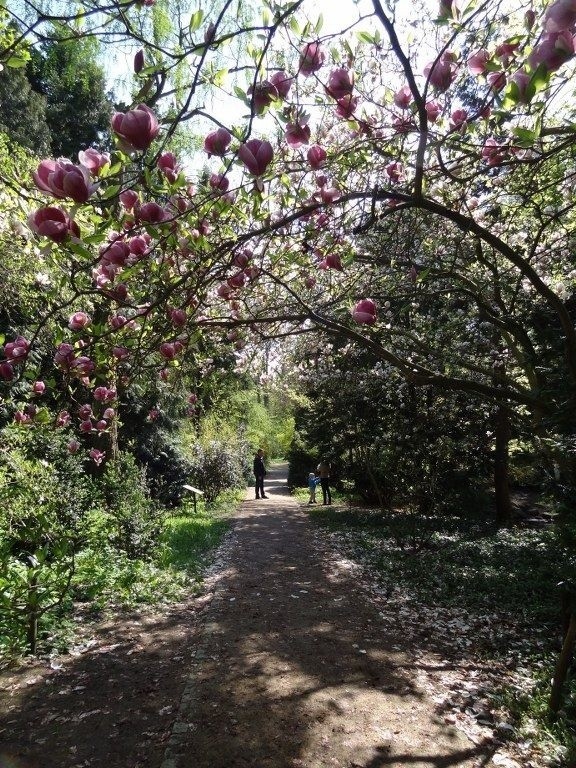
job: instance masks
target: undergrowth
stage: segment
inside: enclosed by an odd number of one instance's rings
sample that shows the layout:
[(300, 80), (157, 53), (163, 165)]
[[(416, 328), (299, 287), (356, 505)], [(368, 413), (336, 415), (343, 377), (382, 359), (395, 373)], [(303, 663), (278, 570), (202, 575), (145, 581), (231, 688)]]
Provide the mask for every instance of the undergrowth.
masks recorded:
[[(191, 503), (185, 502), (176, 513), (164, 515), (156, 549), (146, 558), (131, 558), (103, 539), (96, 545), (85, 548), (76, 555), (74, 572), (69, 593), (58, 609), (43, 615), (39, 636), (38, 654), (63, 652), (74, 643), (79, 626), (107, 615), (136, 607), (156, 606), (162, 603), (174, 602), (198, 591), (202, 580), (202, 573), (229, 526), (229, 517), (238, 500), (238, 496), (232, 492), (223, 494), (219, 500), (210, 505), (200, 502), (195, 515)], [(0, 661), (6, 661), (25, 654), (26, 650), (25, 638), (7, 627), (0, 634)]]
[(574, 666), (564, 687), (563, 706), (556, 719), (551, 719), (548, 710), (550, 685), (562, 638), (559, 583), (576, 574), (576, 552), (560, 540), (553, 526), (534, 529), (519, 527), (500, 529), (486, 518), (465, 516), (422, 516), (409, 512), (384, 513), (367, 509), (310, 506), (311, 518), (334, 533), (336, 546), (344, 548), (347, 555), (368, 567), (369, 572), (384, 589), (398, 589), (429, 608), (466, 610), (472, 617), (496, 614), (516, 632), (513, 653), (509, 644), (475, 643), (484, 659), (514, 658), (514, 664), (527, 670), (530, 683), (525, 691), (503, 685), (491, 693), (495, 710), (503, 706), (521, 737), (538, 742), (546, 754), (561, 755), (561, 764), (571, 768), (576, 764), (576, 672)]

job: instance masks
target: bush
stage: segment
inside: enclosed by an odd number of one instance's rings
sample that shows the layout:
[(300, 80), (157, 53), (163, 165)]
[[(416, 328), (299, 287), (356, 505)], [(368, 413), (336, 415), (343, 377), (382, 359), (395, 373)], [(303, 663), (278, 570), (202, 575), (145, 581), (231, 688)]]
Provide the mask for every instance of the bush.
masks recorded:
[(68, 454), (65, 446), (66, 436), (61, 433), (44, 434), (42, 430), (25, 430), (10, 428), (3, 431), (5, 450), (0, 457), (0, 634), (9, 639), (8, 646), (15, 648), (26, 646), (33, 653), (47, 613), (56, 611), (69, 594), (71, 580), (75, 569), (75, 556), (86, 540), (85, 521), (93, 496), (92, 480), (83, 473), (82, 459)]
[(122, 453), (116, 461), (108, 464), (101, 480), (100, 492), (107, 518), (107, 538), (114, 548), (124, 553), (131, 559), (152, 559), (155, 554), (163, 521), (163, 514), (159, 506), (151, 497), (144, 471), (137, 466), (133, 455)]
[(244, 484), (244, 465), (245, 457), (237, 453), (226, 445), (215, 440), (204, 443), (197, 443), (190, 447), (191, 474), (190, 479), (193, 484), (205, 493), (205, 502), (210, 503), (215, 501), (220, 493), (226, 489), (239, 487)]

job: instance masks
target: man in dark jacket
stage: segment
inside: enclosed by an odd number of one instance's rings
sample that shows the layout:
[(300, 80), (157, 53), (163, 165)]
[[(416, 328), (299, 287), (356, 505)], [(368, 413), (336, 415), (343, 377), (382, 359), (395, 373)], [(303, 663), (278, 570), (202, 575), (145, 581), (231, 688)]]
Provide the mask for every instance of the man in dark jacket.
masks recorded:
[(261, 498), (266, 499), (267, 497), (264, 492), (264, 478), (266, 474), (266, 471), (263, 458), (264, 454), (262, 449), (259, 449), (254, 457), (253, 470), (256, 479), (255, 488), (255, 498), (257, 499)]

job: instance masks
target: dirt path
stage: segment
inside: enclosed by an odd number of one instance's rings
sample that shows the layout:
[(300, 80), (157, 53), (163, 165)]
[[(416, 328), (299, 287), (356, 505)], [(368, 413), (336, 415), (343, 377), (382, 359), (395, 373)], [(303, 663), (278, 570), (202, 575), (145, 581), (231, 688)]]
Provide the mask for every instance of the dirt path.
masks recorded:
[(283, 466), (267, 477), (267, 501), (246, 500), (235, 529), (235, 544), (228, 565), (220, 580), (205, 624), (200, 655), (194, 666), (162, 768), (269, 768), (342, 766), (348, 768), (466, 766), (482, 765), (481, 751), (460, 734), (435, 717), (434, 706), (415, 685), (418, 671), (398, 648), (398, 637), (391, 638), (380, 622), (378, 613), (345, 573), (326, 573), (315, 545), (306, 511), (288, 495)]
[(472, 768), (488, 764), (490, 756), (447, 723), (417, 681), (436, 667), (432, 658), (409, 659), (399, 633), (394, 634), (346, 568), (328, 567), (305, 508), (287, 494), (285, 465), (270, 471), (265, 486), (270, 499), (255, 501), (250, 490), (202, 596), (158, 615), (137, 615), (102, 628), (92, 643), (51, 665), (37, 661), (1, 678), (5, 690), (0, 695), (0, 767), (5, 768), (323, 768), (327, 766), (346, 768)]

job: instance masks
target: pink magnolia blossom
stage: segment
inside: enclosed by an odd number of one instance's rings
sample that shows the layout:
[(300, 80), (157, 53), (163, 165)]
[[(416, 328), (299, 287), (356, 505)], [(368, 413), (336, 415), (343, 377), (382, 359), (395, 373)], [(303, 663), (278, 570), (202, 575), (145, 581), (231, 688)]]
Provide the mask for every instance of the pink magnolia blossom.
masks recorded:
[(177, 353), (175, 347), (174, 343), (165, 342), (160, 345), (159, 351), (162, 357), (163, 357), (167, 360), (173, 360), (176, 356)]
[(487, 65), (490, 59), (490, 53), (485, 49), (480, 49), (468, 58), (467, 63), (468, 68), (471, 74), (476, 75), (483, 75), (487, 70)]
[(66, 410), (61, 410), (58, 414), (55, 421), (55, 426), (61, 428), (69, 426), (72, 420), (70, 413)]
[(404, 134), (409, 133), (416, 130), (416, 126), (412, 117), (413, 116), (404, 116), (396, 115), (393, 119), (392, 124), (395, 131), (400, 134)]
[(13, 342), (9, 342), (4, 345), (3, 352), (8, 361), (15, 363), (23, 361), (26, 357), (30, 348), (30, 343), (22, 336), (17, 336)]
[(33, 383), (32, 387), (32, 391), (34, 394), (41, 395), (45, 392), (46, 388), (46, 384), (42, 381), (38, 380)]
[(28, 224), (30, 228), (35, 234), (46, 237), (58, 243), (62, 243), (70, 236), (80, 238), (80, 231), (78, 225), (63, 211), (59, 208), (50, 206), (39, 209), (28, 216)]
[(128, 241), (127, 245), (129, 253), (135, 256), (142, 257), (148, 253), (150, 244), (150, 237), (147, 232), (144, 234), (135, 236)]
[(84, 312), (80, 311), (75, 313), (69, 318), (68, 327), (72, 330), (79, 331), (90, 325), (91, 319), (89, 315)]
[(180, 172), (180, 168), (176, 156), (170, 152), (163, 152), (157, 160), (157, 167), (170, 183), (173, 183), (177, 179)]
[(528, 92), (528, 87), (532, 78), (525, 70), (518, 70), (510, 77), (510, 82), (516, 85), (518, 102), (521, 103), (526, 104), (530, 102), (530, 96)]
[(318, 71), (322, 66), (325, 60), (326, 55), (319, 43), (315, 42), (313, 43), (309, 43), (304, 46), (301, 52), (299, 64), (299, 73), (302, 73), (304, 76), (308, 76)]
[(318, 281), (314, 277), (309, 275), (304, 278), (304, 284), (307, 289), (313, 289)]
[(569, 31), (565, 30), (561, 32), (546, 34), (528, 57), (528, 63), (534, 70), (541, 64), (550, 72), (556, 71), (565, 63), (574, 56), (575, 50), (573, 36)]
[(140, 220), (146, 223), (155, 224), (160, 224), (166, 221), (171, 217), (167, 210), (154, 201), (143, 204), (140, 206), (137, 212)]
[(111, 126), (119, 141), (120, 146), (123, 151), (144, 151), (148, 149), (159, 133), (159, 126), (157, 118), (150, 108), (143, 104), (139, 104), (136, 108), (124, 113), (115, 112), (112, 118)]
[(109, 399), (109, 394), (110, 390), (106, 387), (97, 387), (92, 394), (95, 400), (101, 403), (107, 402), (105, 401)]
[(109, 407), (104, 410), (103, 414), (103, 418), (108, 420), (109, 421), (115, 418), (116, 413), (114, 408)]
[(404, 169), (402, 163), (398, 161), (395, 161), (390, 163), (385, 167), (385, 171), (390, 180), (395, 183), (399, 182), (400, 180), (404, 178)]
[(29, 424), (32, 420), (31, 415), (23, 412), (19, 410), (17, 410), (14, 415), (14, 421), (19, 424)]
[(126, 347), (115, 345), (112, 350), (112, 353), (115, 359), (119, 361), (123, 361), (127, 360), (130, 356), (130, 350)]
[(501, 61), (504, 67), (508, 67), (510, 63), (513, 59), (520, 44), (518, 41), (514, 42), (506, 41), (495, 48), (495, 57)]
[(121, 267), (125, 266), (128, 262), (130, 255), (130, 250), (128, 245), (125, 241), (119, 240), (114, 241), (114, 242), (103, 245), (100, 249), (100, 254), (101, 258), (100, 263), (102, 265), (112, 264)]
[(350, 119), (353, 117), (358, 105), (358, 98), (351, 95), (347, 95), (337, 101), (335, 111), (338, 116), (344, 119)]
[(243, 269), (249, 265), (252, 253), (246, 249), (234, 254), (233, 265)]
[(109, 154), (100, 152), (93, 148), (88, 148), (78, 152), (78, 158), (81, 165), (86, 168), (94, 176), (98, 176), (103, 168), (111, 163)]
[(325, 150), (318, 145), (313, 145), (308, 149), (307, 154), (307, 158), (310, 165), (313, 169), (321, 168), (324, 164), (327, 158), (327, 154)]
[(279, 94), (275, 85), (271, 81), (265, 80), (257, 83), (248, 89), (248, 93), (252, 98), (252, 105), (256, 114), (262, 114), (274, 101), (279, 100)]
[(341, 194), (339, 189), (335, 187), (322, 187), (320, 191), (320, 195), (322, 202), (328, 204), (332, 204), (340, 198)]
[(360, 324), (368, 324), (370, 325), (375, 323), (377, 319), (377, 310), (375, 302), (371, 299), (364, 299), (357, 302), (352, 311), (352, 317), (354, 321)]
[(13, 365), (8, 361), (0, 362), (0, 378), (6, 381), (12, 381), (15, 376), (15, 371)]
[(64, 369), (68, 369), (74, 357), (74, 347), (70, 344), (62, 341), (57, 348), (54, 357), (54, 362), (56, 366)]
[(273, 148), (267, 140), (251, 139), (241, 145), (238, 151), (238, 157), (243, 162), (250, 174), (257, 176), (261, 176), (266, 170), (273, 158)]
[(507, 83), (507, 79), (505, 73), (501, 71), (496, 71), (492, 72), (489, 72), (487, 76), (487, 80), (489, 84), (494, 90), (498, 92), (504, 89)]
[[(90, 458), (96, 466), (100, 466), (105, 458), (105, 453), (96, 448), (92, 448), (89, 453)], [(154, 4), (149, 2), (146, 4)]]
[(77, 453), (81, 446), (80, 442), (75, 438), (71, 438), (73, 439), (70, 439), (67, 445), (67, 449), (70, 454), (74, 454)]
[(223, 192), (227, 191), (230, 183), (228, 178), (224, 175), (220, 174), (211, 174), (209, 181), (209, 185), (214, 189), (219, 190)]
[(464, 132), (466, 129), (468, 117), (468, 112), (464, 109), (457, 109), (452, 112), (449, 123), (451, 130)]
[(328, 83), (325, 88), (327, 94), (337, 101), (352, 94), (354, 79), (353, 73), (346, 69), (342, 68), (339, 68), (332, 71), (329, 76)]
[(140, 73), (144, 67), (145, 62), (144, 51), (145, 50), (141, 49), (136, 52), (134, 57), (133, 64), (133, 70), (135, 74)]
[(409, 86), (405, 85), (399, 90), (395, 93), (394, 98), (394, 104), (401, 109), (408, 109), (413, 100), (413, 96)]
[(228, 284), (232, 289), (236, 289), (241, 288), (245, 285), (246, 279), (246, 275), (243, 271), (239, 271), (227, 279)]
[(343, 267), (340, 255), (336, 253), (331, 253), (326, 256), (324, 260), (327, 267), (331, 269), (334, 269), (338, 271), (343, 271)]
[(454, 54), (448, 52), (444, 52), (439, 59), (426, 65), (424, 69), (424, 74), (427, 78), (430, 84), (437, 90), (442, 92), (447, 90), (450, 86), (454, 79), (456, 74), (456, 68), (454, 62)]
[(160, 414), (160, 413), (159, 409), (155, 408), (151, 408), (148, 414), (148, 419), (149, 421), (153, 421), (157, 420)]
[(229, 299), (233, 292), (233, 288), (227, 283), (221, 283), (218, 287), (216, 292), (219, 297), (225, 299)]
[(87, 376), (95, 370), (95, 364), (88, 356), (79, 356), (71, 361), (69, 365), (69, 370), (73, 373), (79, 376)]
[(225, 155), (231, 142), (232, 137), (228, 130), (224, 128), (218, 128), (217, 130), (208, 134), (204, 140), (204, 148), (208, 155), (221, 156)]
[(105, 419), (101, 419), (97, 421), (95, 426), (97, 431), (101, 432), (105, 431), (108, 427), (108, 423)]
[(277, 71), (270, 77), (270, 81), (276, 89), (280, 99), (286, 99), (289, 94), (293, 80), (285, 71)]
[(442, 107), (437, 101), (431, 101), (426, 103), (425, 107), (428, 119), (431, 122), (435, 122), (438, 118), (442, 111)]
[(181, 328), (185, 326), (187, 321), (187, 315), (185, 309), (172, 309), (170, 312), (170, 319), (173, 325), (178, 328)]
[(288, 123), (285, 132), (285, 137), (289, 146), (296, 148), (309, 143), (311, 134), (311, 128), (307, 125), (301, 125), (297, 123)]
[(524, 24), (525, 28), (529, 31), (533, 28), (536, 20), (536, 12), (532, 9), (530, 9), (525, 12), (524, 17)]
[(132, 210), (139, 200), (139, 194), (133, 190), (129, 189), (120, 193), (119, 198), (121, 203), (125, 208), (127, 210)]
[(261, 269), (255, 265), (251, 265), (244, 269), (244, 273), (248, 278), (250, 280), (256, 280), (261, 273)]
[(481, 154), (484, 161), (490, 166), (496, 166), (501, 164), (505, 161), (507, 154), (507, 148), (500, 144), (493, 138), (488, 138), (485, 142)]
[(88, 169), (83, 166), (75, 165), (65, 158), (55, 160), (43, 160), (33, 174), (34, 182), (39, 189), (57, 198), (69, 198), (78, 203), (86, 203), (98, 186), (91, 181)]
[(568, 30), (573, 32), (576, 24), (576, 4), (575, 0), (557, 0), (547, 7), (544, 20), (544, 27), (547, 32), (554, 33)]

